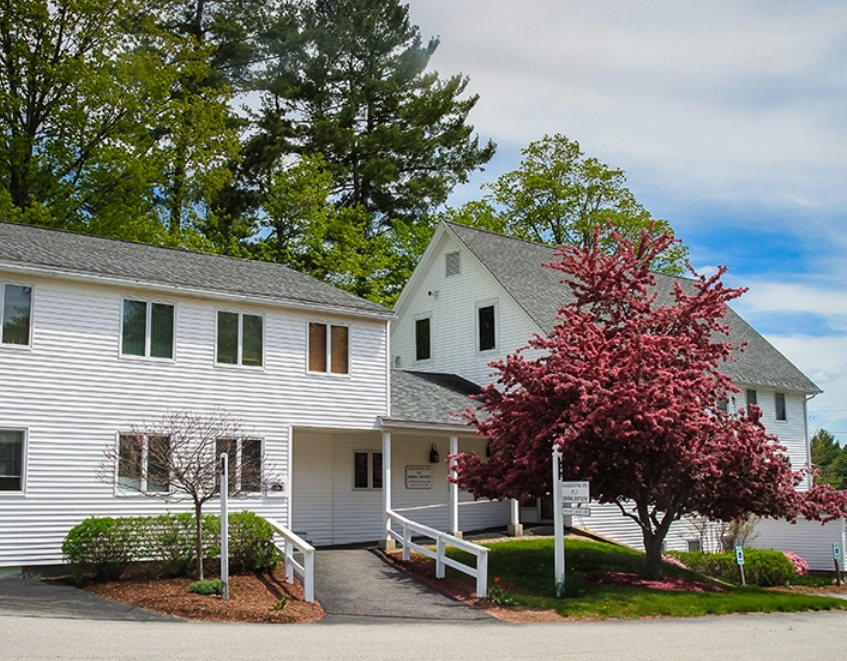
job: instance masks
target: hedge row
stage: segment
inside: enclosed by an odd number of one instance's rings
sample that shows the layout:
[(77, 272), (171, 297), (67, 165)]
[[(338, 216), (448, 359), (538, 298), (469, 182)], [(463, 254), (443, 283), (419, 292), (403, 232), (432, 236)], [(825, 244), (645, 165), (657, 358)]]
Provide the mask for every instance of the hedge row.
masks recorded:
[[(152, 517), (88, 518), (69, 531), (62, 545), (65, 560), (74, 576), (79, 577), (93, 573), (96, 580), (115, 580), (136, 563), (153, 563), (160, 573), (169, 576), (182, 576), (190, 574), (196, 563), (195, 518), (190, 514), (171, 514)], [(264, 571), (275, 568), (279, 560), (279, 554), (272, 541), (273, 531), (268, 523), (253, 512), (238, 512), (229, 515), (229, 542), (230, 572), (234, 574)], [(204, 515), (202, 520), (204, 560), (220, 558), (220, 516)]]
[[(769, 549), (760, 549), (744, 548), (744, 569), (745, 579), (748, 584), (763, 586), (771, 586), (784, 585), (794, 580), (798, 575), (795, 565), (780, 551)], [(719, 553), (689, 552), (669, 552), (668, 554), (678, 558), (688, 568), (696, 572), (734, 583), (741, 583), (740, 574), (735, 552)]]

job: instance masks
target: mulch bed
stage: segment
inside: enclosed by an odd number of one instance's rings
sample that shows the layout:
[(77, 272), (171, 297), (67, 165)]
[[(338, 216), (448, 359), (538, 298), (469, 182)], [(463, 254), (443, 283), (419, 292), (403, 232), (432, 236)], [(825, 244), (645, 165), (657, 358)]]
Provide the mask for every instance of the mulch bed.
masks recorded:
[(659, 580), (653, 580), (645, 578), (633, 573), (623, 572), (593, 572), (583, 575), (586, 580), (603, 585), (614, 585), (652, 589), (666, 591), (705, 592), (727, 592), (722, 587), (698, 581), (676, 578), (666, 578)]
[[(231, 576), (229, 582), (229, 600), (224, 600), (217, 596), (198, 595), (188, 592), (188, 587), (194, 580), (185, 578), (167, 579), (148, 579), (132, 578), (121, 581), (89, 584), (84, 588), (90, 592), (114, 601), (191, 620), (232, 622), (283, 623), (315, 622), (325, 614), (320, 605), (303, 601), (303, 590), (298, 581), (290, 585), (286, 583), (284, 567), (280, 566), (275, 571), (257, 575)], [(281, 610), (275, 610), (273, 606), (285, 597), (288, 603)]]

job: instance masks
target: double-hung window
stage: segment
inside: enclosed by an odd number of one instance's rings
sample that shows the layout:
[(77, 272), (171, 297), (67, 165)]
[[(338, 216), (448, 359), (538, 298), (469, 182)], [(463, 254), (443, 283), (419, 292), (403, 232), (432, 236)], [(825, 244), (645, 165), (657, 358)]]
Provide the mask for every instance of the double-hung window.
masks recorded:
[(263, 316), (237, 312), (218, 311), (217, 316), (217, 363), (261, 367), (263, 363)]
[(335, 374), (349, 374), (349, 328), (345, 326), (311, 322), (309, 326), (308, 343), (308, 370), (312, 372), (327, 372)]
[(754, 389), (747, 389), (745, 393), (747, 407), (753, 405), (757, 405), (757, 391)]
[(415, 361), (424, 361), (431, 359), (431, 328), (430, 317), (415, 320)]
[(496, 348), (496, 305), (492, 304), (483, 304), (477, 306), (477, 346), (479, 351), (488, 351)]
[(25, 430), (0, 429), (0, 492), (23, 492), (23, 470), (25, 451)]
[(168, 493), (170, 489), (170, 438), (166, 436), (148, 436), (141, 434), (119, 434), (119, 443), (117, 479), (119, 489), (147, 493)]
[(786, 421), (787, 417), (785, 393), (779, 392), (775, 392), (775, 417), (777, 421)]
[(29, 346), (31, 342), (32, 297), (33, 291), (32, 287), (23, 285), (7, 283), (0, 285), (0, 344), (25, 346)]
[(173, 359), (174, 351), (174, 306), (169, 304), (126, 299), (123, 301), (122, 340), (121, 351), (123, 355), (168, 359)]
[(262, 439), (241, 439), (221, 438), (216, 441), (216, 456), (220, 457), (221, 453), (227, 453), (228, 467), (228, 493), (258, 493), (262, 491)]
[(354, 489), (382, 489), (383, 485), (382, 474), (382, 452), (364, 451), (354, 451), (353, 456), (353, 465), (354, 469), (353, 482)]

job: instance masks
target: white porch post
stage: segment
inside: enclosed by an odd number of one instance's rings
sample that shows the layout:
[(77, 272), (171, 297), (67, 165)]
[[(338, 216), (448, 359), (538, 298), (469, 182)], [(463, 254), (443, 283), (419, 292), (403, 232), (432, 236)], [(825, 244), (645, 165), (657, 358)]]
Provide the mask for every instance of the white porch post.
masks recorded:
[(383, 538), (380, 542), (380, 547), (388, 551), (393, 551), (395, 547), (394, 539), (390, 537), (388, 532), (390, 528), (390, 521), (388, 517), (388, 513), (391, 509), (391, 489), (392, 485), (391, 478), (391, 432), (383, 432), (382, 437), (382, 458), (383, 496), (384, 526), (384, 533)]
[(520, 521), (520, 504), (517, 499), (513, 499), (510, 501), (511, 521), (507, 528), (507, 534), (510, 536), (518, 537), (523, 535), (523, 527)]
[[(459, 491), (458, 484), (451, 482), (450, 487), (450, 498), (451, 524), (450, 533), (457, 537), (462, 537), (462, 533), (459, 527), (459, 518), (458, 511)], [(450, 450), (450, 454), (454, 455), (458, 453), (458, 440), (457, 436), (449, 436)], [(450, 477), (456, 479), (456, 473), (451, 464)]]

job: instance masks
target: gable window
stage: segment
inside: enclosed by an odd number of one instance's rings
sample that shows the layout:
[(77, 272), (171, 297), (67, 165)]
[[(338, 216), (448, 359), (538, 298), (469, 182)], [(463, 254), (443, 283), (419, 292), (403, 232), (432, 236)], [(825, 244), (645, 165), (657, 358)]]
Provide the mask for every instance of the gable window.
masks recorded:
[(0, 429), (0, 492), (23, 492), (23, 473), (25, 432), (21, 430)]
[(757, 391), (753, 389), (746, 389), (746, 402), (748, 407), (751, 405), (757, 405)]
[(32, 287), (14, 284), (5, 284), (0, 289), (0, 343), (4, 344), (28, 346), (30, 343), (31, 333)]
[(217, 363), (261, 367), (263, 363), (263, 316), (233, 312), (218, 311), (217, 316)]
[(785, 393), (777, 392), (775, 394), (775, 418), (779, 421), (783, 421), (787, 420), (786, 404), (785, 397)]
[(477, 307), (477, 313), (478, 347), (479, 351), (485, 351), (495, 349), (496, 345), (496, 308), (493, 304)]
[(349, 330), (348, 326), (342, 326), (311, 322), (309, 326), (308, 345), (308, 370), (312, 372), (328, 372), (336, 374), (349, 374)]
[(420, 361), (429, 360), (431, 357), (431, 336), (430, 317), (415, 320), (415, 360)]
[(123, 355), (142, 356), (167, 359), (173, 359), (174, 333), (174, 306), (167, 304), (125, 299), (123, 303), (122, 336), (121, 351)]
[(383, 484), (382, 479), (382, 452), (360, 451), (355, 451), (353, 459), (354, 469), (354, 489), (382, 489)]
[(461, 253), (457, 251), (456, 252), (446, 253), (445, 256), (445, 276), (448, 277), (461, 274)]
[(228, 492), (232, 494), (237, 493), (259, 493), (262, 489), (262, 439), (229, 439), (223, 438), (216, 441), (216, 456), (220, 457), (220, 453), (228, 453)]
[(170, 489), (169, 467), (170, 463), (170, 438), (166, 436), (147, 436), (140, 434), (119, 434), (118, 470), (118, 485), (120, 489), (145, 493), (168, 493)]

